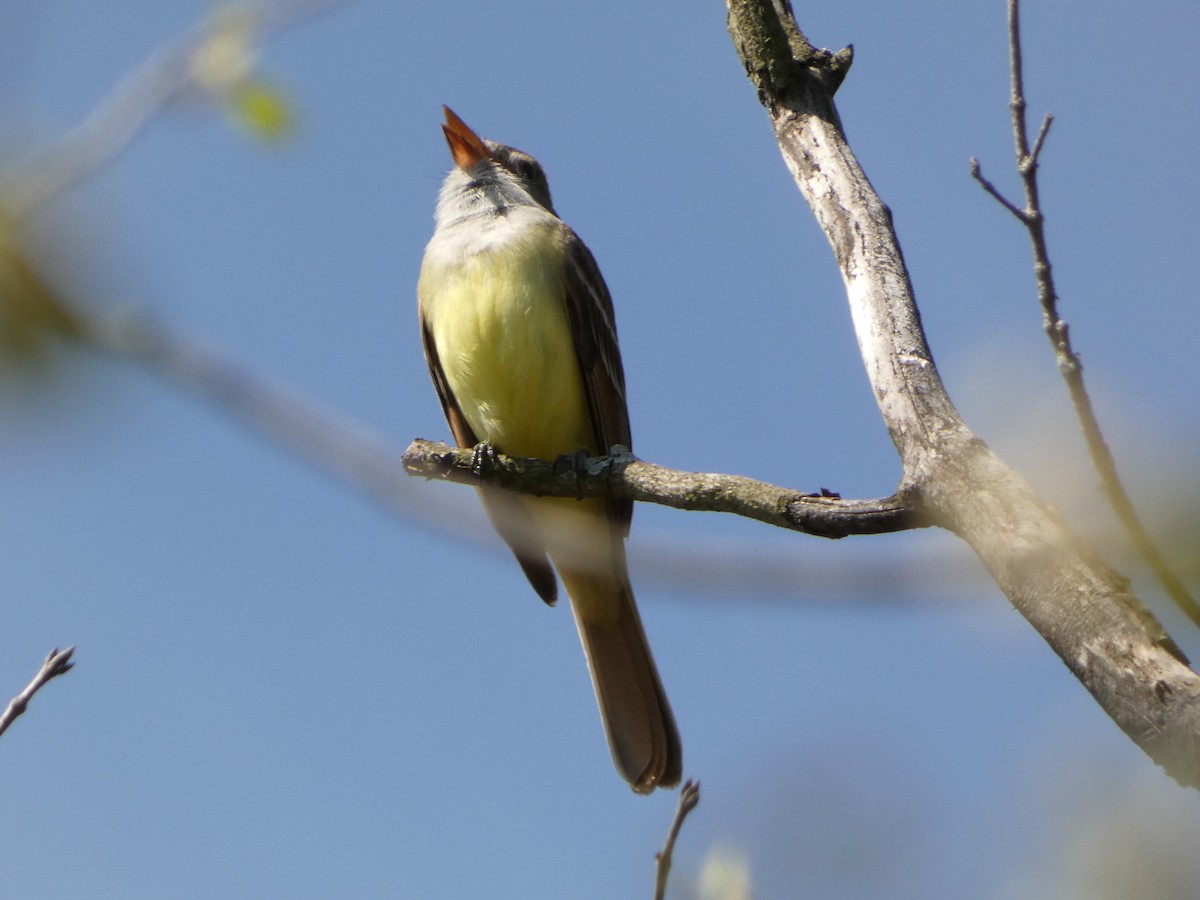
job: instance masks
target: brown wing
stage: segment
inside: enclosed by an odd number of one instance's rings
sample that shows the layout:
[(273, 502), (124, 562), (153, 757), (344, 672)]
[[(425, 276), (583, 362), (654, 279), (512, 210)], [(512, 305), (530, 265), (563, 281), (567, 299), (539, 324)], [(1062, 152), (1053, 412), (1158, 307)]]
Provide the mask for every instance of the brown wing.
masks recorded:
[[(566, 271), (567, 305), (590, 416), (596, 440), (596, 451), (605, 455), (616, 443), (632, 449), (623, 370), (617, 339), (611, 296), (592, 254), (586, 246), (568, 226), (564, 225), (566, 248)], [(608, 503), (609, 514), (622, 536), (627, 535), (632, 512), (632, 500), (609, 498)]]
[[(554, 605), (557, 598), (557, 580), (539, 537), (535, 521), (517, 497), (497, 488), (481, 484), (479, 490), (480, 498), (494, 528), (509, 546), (537, 594), (549, 605)], [(445, 415), (454, 438), (460, 447), (475, 447), (479, 442), (461, 410), (445, 377), (430, 330), (422, 319), (421, 335), (428, 366)]]

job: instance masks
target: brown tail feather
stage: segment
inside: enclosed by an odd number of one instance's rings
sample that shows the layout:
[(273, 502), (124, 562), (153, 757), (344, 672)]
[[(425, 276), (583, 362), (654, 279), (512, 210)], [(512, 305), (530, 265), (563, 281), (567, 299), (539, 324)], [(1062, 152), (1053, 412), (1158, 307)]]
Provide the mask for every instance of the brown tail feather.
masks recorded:
[(673, 787), (679, 783), (682, 773), (681, 744), (674, 718), (655, 666), (627, 578), (559, 571), (571, 602), (615, 766), (637, 793), (648, 793), (657, 787)]

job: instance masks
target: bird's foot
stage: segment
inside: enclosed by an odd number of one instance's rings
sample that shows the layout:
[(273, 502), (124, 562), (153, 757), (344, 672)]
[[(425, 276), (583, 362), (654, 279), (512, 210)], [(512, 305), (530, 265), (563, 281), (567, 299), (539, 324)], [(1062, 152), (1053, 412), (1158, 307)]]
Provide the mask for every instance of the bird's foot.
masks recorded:
[(482, 441), (473, 448), (471, 468), (472, 473), (476, 478), (483, 479), (496, 468), (498, 453), (496, 449), (490, 442)]

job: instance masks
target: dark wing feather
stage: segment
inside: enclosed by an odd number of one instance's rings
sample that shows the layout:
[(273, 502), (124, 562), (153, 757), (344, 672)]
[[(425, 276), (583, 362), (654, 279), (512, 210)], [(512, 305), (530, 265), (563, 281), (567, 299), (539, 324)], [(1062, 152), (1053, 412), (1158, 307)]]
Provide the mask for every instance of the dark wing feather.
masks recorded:
[[(632, 449), (623, 370), (617, 339), (612, 299), (594, 258), (588, 248), (568, 226), (564, 225), (566, 248), (566, 271), (567, 305), (590, 416), (596, 440), (596, 451), (605, 455), (616, 443)], [(632, 513), (632, 500), (611, 498), (608, 502), (609, 514), (623, 536), (627, 534)]]
[(423, 319), (421, 325), (421, 336), (428, 367), (445, 416), (455, 439), (460, 447), (474, 447), (479, 441), (462, 413), (445, 377), (432, 333)]
[[(557, 598), (557, 580), (538, 536), (536, 523), (516, 496), (494, 487), (481, 484), (479, 491), (482, 504), (494, 528), (510, 547), (526, 576), (537, 593), (548, 605), (553, 605)], [(464, 416), (446, 380), (432, 335), (426, 324), (422, 320), (421, 335), (428, 366), (445, 415), (454, 438), (460, 447), (475, 447), (479, 441)]]

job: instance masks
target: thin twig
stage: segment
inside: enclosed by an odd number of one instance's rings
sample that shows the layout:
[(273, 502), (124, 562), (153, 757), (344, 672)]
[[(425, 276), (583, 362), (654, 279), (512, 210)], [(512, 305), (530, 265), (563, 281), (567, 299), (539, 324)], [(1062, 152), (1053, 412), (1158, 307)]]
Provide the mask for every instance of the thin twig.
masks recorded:
[(656, 867), (657, 873), (654, 900), (663, 900), (668, 881), (674, 847), (679, 833), (686, 818), (698, 805), (700, 798), (700, 783), (689, 779), (683, 784), (674, 816), (663, 848), (656, 856)]
[(1029, 158), (1031, 164), (1036, 165), (1043, 148), (1051, 126), (1054, 120), (1053, 114), (1047, 114), (1044, 118)]
[(57, 647), (48, 654), (39, 671), (32, 680), (8, 705), (0, 717), (0, 735), (3, 735), (12, 722), (25, 712), (29, 702), (36, 693), (53, 678), (64, 674), (72, 668), (74, 663), (70, 661), (75, 649), (73, 646), (61, 651)]
[(1044, 118), (1031, 150), (1028, 140), (1020, 31), (1020, 0), (1009, 0), (1008, 9), (1011, 79), (1011, 109), (1017, 169), (1024, 187), (1025, 208), (1020, 210), (980, 175), (978, 162), (972, 159), (971, 174), (987, 191), (1024, 224), (1030, 236), (1039, 301), (1043, 316), (1043, 326), (1050, 342), (1082, 430), (1093, 466), (1099, 474), (1102, 490), (1138, 552), (1176, 605), (1196, 624), (1200, 626), (1200, 606), (1165, 561), (1138, 515), (1117, 471), (1114, 457), (1103, 435), (1089, 394), (1084, 383), (1082, 363), (1070, 340), (1069, 325), (1059, 317), (1057, 295), (1046, 241), (1044, 215), (1041, 209), (1037, 174), (1038, 162), (1053, 120), (1049, 114)]
[(1020, 17), (1019, 0), (1008, 0), (1008, 34), (1009, 40), (1011, 88), (1010, 105), (1019, 162), (1028, 156), (1028, 148), (1025, 115), (1026, 105), (1023, 81), (1023, 61), (1022, 46), (1020, 42)]
[(991, 196), (1021, 222), (1026, 223), (1027, 213), (1011, 201), (989, 180), (982, 175), (981, 166), (977, 158), (972, 157), (970, 161), (970, 174), (981, 186)]

